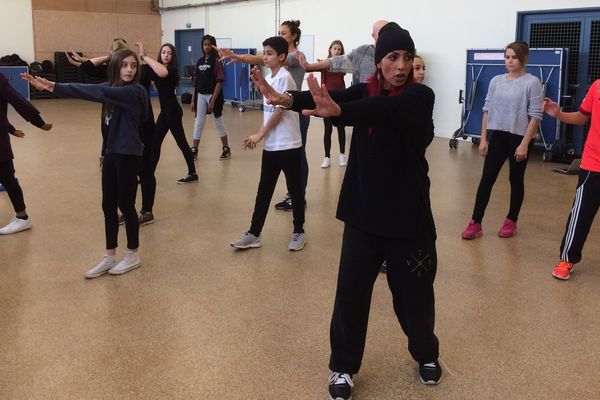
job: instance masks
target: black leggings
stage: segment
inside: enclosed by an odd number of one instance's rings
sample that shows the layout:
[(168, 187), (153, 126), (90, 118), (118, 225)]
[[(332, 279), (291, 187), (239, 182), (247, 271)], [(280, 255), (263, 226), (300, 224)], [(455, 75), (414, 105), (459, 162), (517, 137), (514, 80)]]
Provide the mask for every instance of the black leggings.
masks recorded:
[(529, 145), (527, 158), (523, 161), (517, 162), (514, 155), (517, 148), (522, 142), (523, 136), (517, 135), (502, 131), (488, 131), (491, 136), (488, 148), (488, 152), (485, 158), (481, 180), (478, 189), (474, 208), (472, 218), (476, 223), (481, 223), (488, 204), (493, 186), (503, 165), (508, 157), (509, 163), (509, 177), (511, 189), (509, 213), (506, 218), (516, 222), (524, 199), (524, 177), (527, 164), (533, 145), (533, 140)]
[(152, 212), (156, 190), (156, 183), (154, 161), (153, 145), (155, 130), (155, 126), (153, 118), (140, 127), (140, 136), (144, 146), (142, 158), (138, 175), (139, 174), (142, 197), (142, 212)]
[(160, 158), (161, 148), (164, 139), (168, 131), (170, 130), (175, 140), (183, 155), (187, 165), (189, 174), (194, 174), (196, 171), (191, 150), (185, 136), (182, 120), (183, 113), (181, 107), (177, 109), (169, 110), (163, 110), (159, 115), (156, 122), (156, 127), (153, 145), (154, 161), (154, 168), (155, 170)]
[(291, 196), (293, 209), (293, 218), (294, 232), (299, 233), (304, 232), (303, 227), (305, 215), (304, 202), (304, 194), (301, 184), (301, 160), (303, 152), (302, 148), (277, 151), (263, 151), (262, 156), (261, 173), (260, 178), (251, 225), (249, 232), (258, 237), (262, 230), (280, 172), (283, 171), (285, 176), (288, 192)]
[(435, 309), (434, 289), (433, 285), (437, 268), (436, 242), (432, 239), (410, 240), (406, 239), (381, 237), (345, 224), (335, 300), (330, 330), (331, 355), (329, 366), (330, 370), (353, 374), (358, 373), (362, 361), (365, 345), (373, 286), (379, 274), (382, 261), (387, 260), (387, 281), (392, 294), (394, 310), (401, 327), (408, 338), (408, 349), (413, 359), (420, 363), (434, 362), (438, 359), (439, 343), (434, 331)]
[(6, 161), (0, 161), (0, 182), (5, 188), (8, 194), (14, 209), (17, 213), (25, 210), (26, 209), (22, 190), (14, 174), (14, 164), (12, 160)]
[(139, 223), (137, 213), (135, 207), (135, 202), (137, 190), (137, 178), (138, 170), (141, 159), (139, 156), (116, 154), (107, 154), (104, 158), (102, 173), (102, 205), (105, 221), (106, 249), (115, 249), (118, 245), (118, 232), (119, 228), (117, 208), (124, 215), (127, 238), (127, 248), (132, 250), (139, 248)]
[[(330, 157), (331, 145), (331, 138), (333, 129), (333, 125), (331, 119), (332, 118), (323, 118), (324, 126), (324, 143), (325, 157)], [(342, 125), (337, 125), (338, 137), (340, 151), (341, 155), (345, 153), (345, 127)]]

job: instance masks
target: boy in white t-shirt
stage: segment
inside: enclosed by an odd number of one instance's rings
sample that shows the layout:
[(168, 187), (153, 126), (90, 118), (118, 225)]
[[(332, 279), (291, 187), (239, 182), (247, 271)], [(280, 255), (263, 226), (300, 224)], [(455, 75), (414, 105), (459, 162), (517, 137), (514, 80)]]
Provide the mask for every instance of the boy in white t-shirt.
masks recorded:
[[(297, 113), (283, 108), (270, 105), (263, 98), (264, 114), (264, 124), (256, 134), (248, 136), (244, 141), (244, 148), (254, 149), (257, 143), (264, 139), (264, 147), (262, 155), (261, 174), (250, 228), (239, 240), (232, 242), (231, 246), (240, 249), (261, 247), (261, 233), (280, 172), (284, 172), (288, 191), (291, 195), (293, 207), (293, 222), (294, 228), (291, 240), (288, 247), (289, 251), (299, 251), (305, 246), (306, 239), (303, 227), (305, 214), (304, 203), (304, 193), (301, 182), (301, 170), (302, 142), (299, 127), (299, 118)], [(265, 79), (278, 93), (297, 90), (296, 86), (289, 72), (283, 67), (288, 51), (288, 43), (281, 37), (270, 37), (263, 42), (263, 60), (265, 67), (272, 69)]]

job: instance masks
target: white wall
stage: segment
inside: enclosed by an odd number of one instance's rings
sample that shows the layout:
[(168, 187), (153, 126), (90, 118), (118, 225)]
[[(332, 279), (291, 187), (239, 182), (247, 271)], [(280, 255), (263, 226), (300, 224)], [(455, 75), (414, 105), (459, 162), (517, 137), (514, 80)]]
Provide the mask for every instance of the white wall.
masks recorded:
[(33, 31), (32, 6), (30, 0), (1, 0), (0, 23), (0, 56), (4, 56), (8, 54), (18, 54), (24, 60), (30, 63), (34, 61), (34, 44)]
[[(427, 77), (425, 82), (436, 92), (435, 122), (437, 135), (448, 137), (460, 126), (461, 106), (457, 103), (458, 91), (465, 86), (465, 52), (467, 48), (501, 48), (515, 39), (517, 11), (594, 7), (598, 6), (598, 0), (508, 0), (499, 2), (480, 0), (426, 0), (405, 2), (385, 0), (281, 0), (281, 20), (300, 19), (303, 34), (315, 35), (315, 57), (326, 57), (328, 44), (334, 39), (342, 39), (347, 50), (369, 42), (372, 23), (379, 18), (395, 21), (410, 31), (419, 53), (425, 58), (427, 65)], [(186, 22), (190, 22), (193, 28), (205, 28), (206, 32), (218, 37), (230, 37), (234, 47), (255, 47), (260, 50), (262, 40), (276, 32), (275, 19), (275, 0), (252, 0), (244, 2), (162, 12), (163, 41), (174, 41), (174, 29), (185, 29)], [(200, 0), (161, 0), (162, 7), (205, 2)]]

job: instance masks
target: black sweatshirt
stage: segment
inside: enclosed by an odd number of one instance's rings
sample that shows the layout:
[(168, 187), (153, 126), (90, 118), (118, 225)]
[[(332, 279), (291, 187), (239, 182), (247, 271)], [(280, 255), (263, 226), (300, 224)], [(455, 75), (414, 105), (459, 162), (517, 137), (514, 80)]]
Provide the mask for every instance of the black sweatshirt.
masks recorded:
[(14, 158), (10, 142), (9, 132), (13, 133), (15, 129), (9, 122), (7, 118), (7, 105), (11, 104), (16, 111), (27, 121), (40, 129), (45, 123), (39, 114), (39, 111), (13, 88), (4, 74), (0, 73), (0, 161), (8, 161)]
[[(408, 86), (398, 96), (366, 96), (366, 84), (357, 84), (343, 91), (331, 92), (331, 97), (341, 106), (341, 115), (337, 119), (341, 125), (354, 126), (348, 162), (341, 190), (336, 217), (346, 223), (375, 235), (394, 238), (436, 240), (435, 226), (430, 204), (428, 166), (425, 156), (426, 149), (433, 139), (434, 129), (432, 117), (435, 93), (427, 86), (418, 84)], [(294, 92), (294, 111), (315, 108), (310, 92)]]

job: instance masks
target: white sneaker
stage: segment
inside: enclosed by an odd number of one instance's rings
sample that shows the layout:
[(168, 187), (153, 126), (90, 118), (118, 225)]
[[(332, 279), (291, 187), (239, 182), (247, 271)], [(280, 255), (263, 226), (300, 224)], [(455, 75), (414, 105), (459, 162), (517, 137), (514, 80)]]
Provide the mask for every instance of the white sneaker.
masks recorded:
[(293, 233), (292, 236), (290, 243), (289, 241), (288, 249), (291, 251), (299, 251), (303, 249), (305, 245), (306, 241), (306, 237), (305, 233)]
[(109, 271), (116, 264), (116, 260), (114, 256), (110, 256), (106, 255), (97, 266), (91, 269), (84, 274), (86, 278), (91, 279), (98, 277)]
[(3, 235), (11, 234), (26, 230), (32, 228), (31, 216), (26, 220), (15, 217), (15, 218), (10, 221), (7, 225), (0, 230), (0, 234)]
[(231, 246), (235, 248), (241, 249), (256, 248), (261, 247), (261, 236), (257, 237), (249, 232), (246, 232), (236, 241), (230, 243)]
[(123, 274), (140, 266), (141, 266), (141, 260), (139, 256), (137, 251), (133, 252), (127, 251), (123, 259), (117, 264), (107, 272), (111, 275), (118, 275)]
[(345, 155), (343, 153), (339, 155), (339, 166), (343, 166), (342, 167), (347, 165), (347, 161)]
[(321, 168), (329, 168), (330, 166), (330, 159), (329, 157), (325, 157), (322, 162), (321, 164)]

